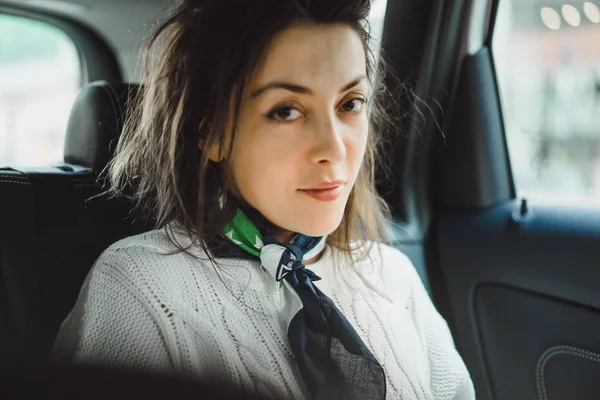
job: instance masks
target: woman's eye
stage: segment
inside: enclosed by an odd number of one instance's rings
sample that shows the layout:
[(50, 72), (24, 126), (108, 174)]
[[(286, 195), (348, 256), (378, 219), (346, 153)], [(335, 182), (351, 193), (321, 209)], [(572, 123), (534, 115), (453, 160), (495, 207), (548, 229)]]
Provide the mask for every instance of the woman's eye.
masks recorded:
[(292, 107), (281, 107), (283, 108), (276, 109), (272, 111), (268, 114), (268, 118), (274, 120), (278, 121), (287, 122), (294, 121), (300, 118), (302, 114), (300, 111)]
[(355, 98), (343, 104), (342, 107), (343, 111), (357, 113), (363, 110), (366, 100), (362, 98)]

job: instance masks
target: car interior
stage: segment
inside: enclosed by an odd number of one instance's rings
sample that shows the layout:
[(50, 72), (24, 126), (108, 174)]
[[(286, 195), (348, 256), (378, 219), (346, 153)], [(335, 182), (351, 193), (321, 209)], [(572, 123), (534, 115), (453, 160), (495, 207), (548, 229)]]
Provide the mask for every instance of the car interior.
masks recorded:
[[(598, 0), (565, 2), (554, 0), (372, 0), (373, 33), (394, 76), (387, 79), (399, 117), (389, 149), (389, 179), (381, 181), (379, 190), (393, 209), (394, 246), (411, 258), (436, 307), (449, 324), (457, 348), (471, 373), (478, 399), (600, 399), (600, 206), (600, 81), (600, 13)], [(177, 3), (173, 0), (0, 0), (0, 271), (0, 361), (14, 384), (13, 365), (44, 365), (59, 327), (74, 303), (90, 267), (104, 249), (121, 238), (152, 229), (153, 219), (131, 213), (131, 202), (106, 195), (104, 182), (98, 179), (112, 155), (123, 126), (129, 99), (138, 91), (141, 79), (140, 51), (153, 26)], [(17, 78), (9, 78), (10, 70), (8, 49), (28, 47), (22, 36), (7, 34), (9, 24), (3, 18), (46, 25), (61, 32), (72, 44), (78, 62), (73, 93), (59, 117), (65, 121), (58, 130), (59, 156), (51, 160), (33, 159), (29, 149), (45, 131), (41, 124), (25, 137), (18, 123), (9, 123), (19, 101)], [(53, 71), (65, 71), (44, 61), (41, 68), (24, 76), (32, 96), (48, 96), (49, 104), (62, 102), (59, 92), (52, 92)], [(25, 121), (43, 118), (34, 106), (21, 112)], [(17, 382), (38, 381), (40, 373), (22, 372)], [(24, 137), (24, 159), (16, 159), (18, 136)], [(75, 372), (70, 381), (93, 385), (91, 380), (77, 378)]]

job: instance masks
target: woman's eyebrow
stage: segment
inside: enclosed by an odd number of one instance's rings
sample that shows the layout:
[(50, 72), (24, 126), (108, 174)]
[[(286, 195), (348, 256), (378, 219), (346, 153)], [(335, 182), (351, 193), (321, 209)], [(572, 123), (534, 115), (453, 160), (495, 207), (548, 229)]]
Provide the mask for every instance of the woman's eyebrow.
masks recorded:
[[(250, 99), (253, 99), (259, 96), (265, 92), (272, 89), (284, 89), (292, 92), (304, 94), (313, 94), (313, 91), (311, 89), (295, 84), (287, 82), (278, 81), (274, 81), (260, 87), (252, 92)], [(340, 89), (340, 94), (358, 85), (359, 83), (367, 78), (366, 75), (363, 74), (352, 81)]]

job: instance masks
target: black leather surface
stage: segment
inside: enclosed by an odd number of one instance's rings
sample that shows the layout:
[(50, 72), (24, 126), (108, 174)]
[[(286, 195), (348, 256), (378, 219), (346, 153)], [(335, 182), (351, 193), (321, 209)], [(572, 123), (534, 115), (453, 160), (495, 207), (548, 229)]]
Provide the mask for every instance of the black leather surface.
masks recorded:
[(538, 391), (540, 400), (568, 400), (572, 399), (583, 400), (596, 400), (600, 398), (600, 354), (576, 347), (570, 346), (555, 346), (547, 351), (538, 364)]
[(135, 224), (130, 217), (130, 203), (121, 200), (110, 199), (105, 195), (97, 196), (103, 191), (97, 180), (98, 174), (105, 166), (110, 156), (111, 147), (121, 133), (124, 109), (129, 94), (136, 91), (138, 87), (121, 84), (115, 85), (99, 82), (85, 87), (77, 98), (69, 123), (64, 159), (71, 163), (56, 167), (30, 168), (0, 168), (0, 319), (0, 361), (11, 357), (21, 359), (44, 357), (49, 349), (60, 325), (75, 302), (82, 283), (94, 261), (107, 246), (121, 238), (150, 229), (153, 222), (139, 218)]
[[(496, 399), (538, 399), (542, 400), (575, 399), (600, 399), (600, 357), (594, 359), (594, 353), (600, 351), (600, 310), (594, 309), (547, 296), (497, 285), (486, 284), (478, 288), (475, 295), (475, 306), (480, 338)], [(574, 351), (554, 351), (569, 348), (586, 350), (579, 356), (573, 355)]]
[(101, 171), (107, 163), (115, 146), (122, 129), (125, 117), (124, 113), (128, 102), (137, 92), (139, 86), (124, 84), (110, 84), (102, 81), (90, 84), (81, 90), (75, 102), (69, 119), (64, 150), (64, 159), (66, 163), (84, 166), (89, 168), (96, 172)]
[[(57, 168), (52, 173), (46, 167), (43, 172), (6, 170), (0, 170), (0, 243), (2, 249), (0, 263), (0, 316), (5, 316), (0, 322), (0, 336), (8, 339), (0, 348), (18, 358), (46, 354), (61, 323), (73, 305), (83, 281), (94, 261), (105, 248), (120, 238), (146, 230), (151, 227), (140, 220), (134, 225), (129, 217), (130, 204), (120, 200), (108, 199), (104, 196), (89, 200), (101, 191), (100, 185), (95, 182), (96, 176), (89, 172), (63, 171)], [(7, 354), (0, 353), (0, 359)]]

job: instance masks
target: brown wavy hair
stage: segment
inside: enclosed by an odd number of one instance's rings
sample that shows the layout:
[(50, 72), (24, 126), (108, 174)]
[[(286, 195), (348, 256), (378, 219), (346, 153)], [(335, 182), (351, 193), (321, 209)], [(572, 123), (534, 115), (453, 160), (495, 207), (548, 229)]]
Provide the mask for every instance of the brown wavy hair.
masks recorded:
[[(139, 96), (131, 104), (124, 131), (107, 169), (111, 193), (133, 199), (137, 210), (154, 219), (158, 228), (168, 226), (173, 221), (206, 250), (218, 246), (223, 226), (231, 222), (238, 204), (228, 193), (230, 170), (227, 162), (213, 163), (208, 156), (217, 147), (224, 150), (225, 160), (229, 159), (236, 132), (237, 117), (249, 77), (273, 37), (281, 31), (298, 23), (325, 25), (347, 25), (357, 32), (364, 47), (368, 75), (373, 93), (369, 106), (370, 130), (365, 158), (348, 201), (341, 224), (328, 238), (329, 243), (355, 259), (352, 243), (378, 243), (386, 241), (389, 224), (389, 209), (377, 192), (375, 186), (376, 161), (383, 160), (383, 134), (390, 120), (386, 100), (389, 96), (383, 85), (384, 64), (381, 58), (377, 60), (370, 48), (371, 40), (368, 23), (370, 0), (184, 0), (157, 29), (148, 41), (145, 76)], [(220, 196), (225, 200), (222, 209), (215, 207)], [(199, 140), (204, 143), (203, 152), (198, 149)], [(371, 248), (361, 246), (364, 256)]]

